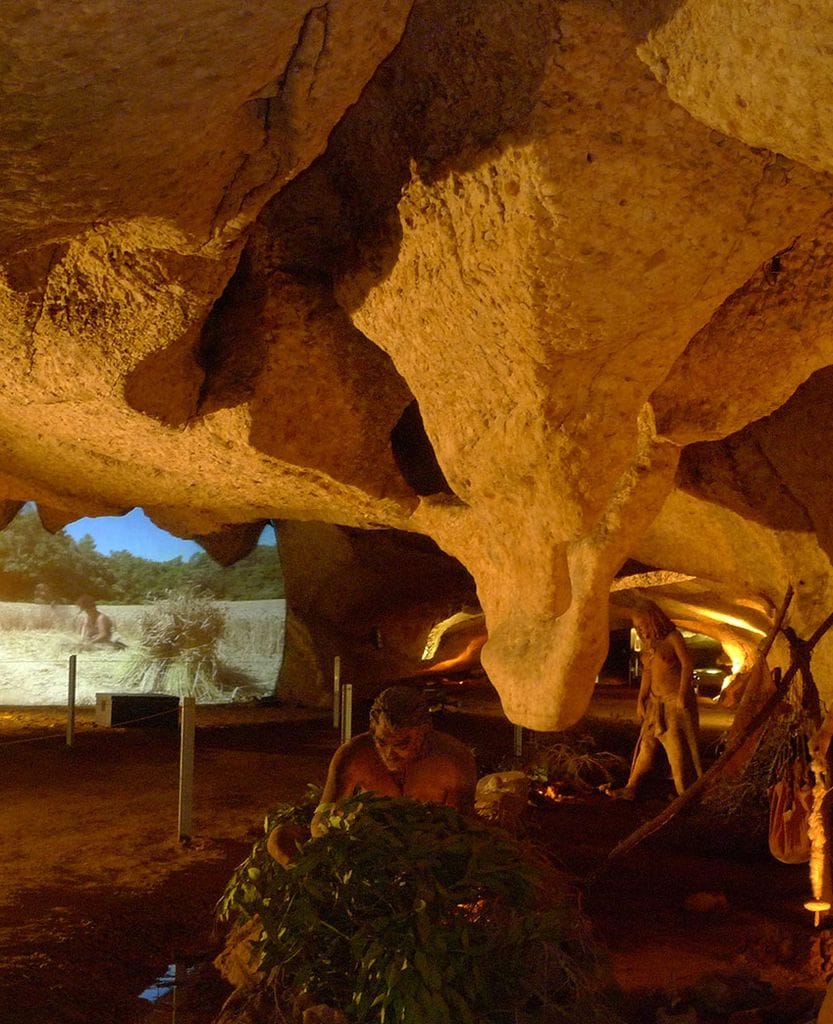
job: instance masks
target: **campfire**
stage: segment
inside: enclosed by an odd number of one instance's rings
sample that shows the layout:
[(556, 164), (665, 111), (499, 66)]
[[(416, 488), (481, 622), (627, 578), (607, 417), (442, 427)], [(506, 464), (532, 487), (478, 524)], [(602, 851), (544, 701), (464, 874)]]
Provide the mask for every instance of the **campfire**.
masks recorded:
[(545, 807), (561, 803), (576, 803), (581, 799), (573, 786), (566, 782), (535, 782), (530, 788), (530, 801), (534, 806)]

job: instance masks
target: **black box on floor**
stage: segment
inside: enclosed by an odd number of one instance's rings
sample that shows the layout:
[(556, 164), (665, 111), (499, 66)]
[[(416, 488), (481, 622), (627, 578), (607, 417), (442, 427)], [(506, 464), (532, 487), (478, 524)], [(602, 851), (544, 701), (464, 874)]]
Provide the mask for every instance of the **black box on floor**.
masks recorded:
[(95, 725), (104, 727), (121, 726), (178, 727), (178, 711), (181, 700), (177, 696), (161, 694), (96, 693)]

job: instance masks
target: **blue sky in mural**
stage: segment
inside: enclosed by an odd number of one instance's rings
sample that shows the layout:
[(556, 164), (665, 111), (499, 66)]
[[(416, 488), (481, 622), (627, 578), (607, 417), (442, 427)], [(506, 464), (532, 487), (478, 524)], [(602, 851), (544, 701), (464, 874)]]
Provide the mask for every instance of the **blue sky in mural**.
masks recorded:
[[(194, 554), (204, 550), (195, 542), (177, 538), (155, 526), (139, 508), (123, 516), (111, 517), (83, 518), (65, 527), (66, 532), (77, 540), (88, 534), (93, 537), (98, 551), (106, 555), (113, 551), (126, 550), (137, 556), (153, 561), (167, 561), (180, 556), (185, 562)], [(260, 543), (274, 544), (274, 531), (267, 527), (262, 534)]]

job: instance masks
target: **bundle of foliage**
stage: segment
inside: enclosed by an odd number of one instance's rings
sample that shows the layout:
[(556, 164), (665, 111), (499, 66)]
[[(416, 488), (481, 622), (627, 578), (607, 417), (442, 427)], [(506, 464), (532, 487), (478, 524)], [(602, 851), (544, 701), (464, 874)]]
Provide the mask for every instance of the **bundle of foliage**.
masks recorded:
[(535, 766), (531, 774), (540, 781), (568, 786), (581, 794), (597, 789), (602, 785), (621, 785), (629, 773), (629, 761), (622, 756), (605, 750), (598, 750), (596, 740), (589, 734), (570, 732), (555, 735), (552, 742), (538, 749)]
[(226, 620), (224, 612), (215, 602), (194, 590), (185, 590), (171, 595), (153, 605), (140, 619), (141, 646), (123, 680), (126, 685), (148, 692), (158, 691), (181, 696), (194, 696), (200, 699), (215, 699), (221, 696), (221, 687), (216, 683), (222, 673), (216, 650), (225, 629)]
[[(787, 704), (782, 711), (773, 715), (761, 731), (751, 755), (741, 767), (727, 770), (705, 794), (688, 822), (700, 848), (732, 849), (738, 852), (760, 853), (767, 848), (770, 803), (769, 790), (778, 778), (785, 762), (797, 756), (797, 743), (804, 744), (802, 720), (797, 712)], [(689, 840), (684, 829), (682, 839)]]
[(282, 824), (310, 826), (312, 819), (321, 797), (321, 788), (309, 783), (304, 797), (296, 804), (281, 804), (266, 814), (263, 835), (254, 845), (250, 855), (235, 870), (215, 908), (218, 920), (242, 923), (256, 917), (263, 903), (285, 873), (285, 869), (276, 863), (267, 851), (267, 839), (273, 828)]
[(343, 801), (331, 813), (327, 834), (303, 846), (288, 870), (269, 862), (262, 841), (236, 872), (218, 907), (222, 918), (259, 916), (264, 931), (261, 943), (262, 966), (285, 1006), (293, 993), (304, 992), (344, 1012), (350, 1024), (513, 1024), (581, 1021), (594, 1024), (615, 1019), (602, 993), (604, 973), (572, 896), (532, 863), (526, 851), (507, 834), (459, 815), (453, 808), (364, 794)]

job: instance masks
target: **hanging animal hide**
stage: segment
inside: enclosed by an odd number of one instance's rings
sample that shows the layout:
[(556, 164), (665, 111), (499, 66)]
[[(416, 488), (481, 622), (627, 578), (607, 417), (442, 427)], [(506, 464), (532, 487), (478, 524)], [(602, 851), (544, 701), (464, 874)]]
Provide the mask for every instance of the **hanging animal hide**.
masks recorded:
[(813, 805), (813, 789), (805, 756), (800, 756), (785, 765), (782, 777), (769, 788), (769, 849), (775, 858), (784, 864), (799, 864), (809, 862), (811, 850), (809, 820)]

